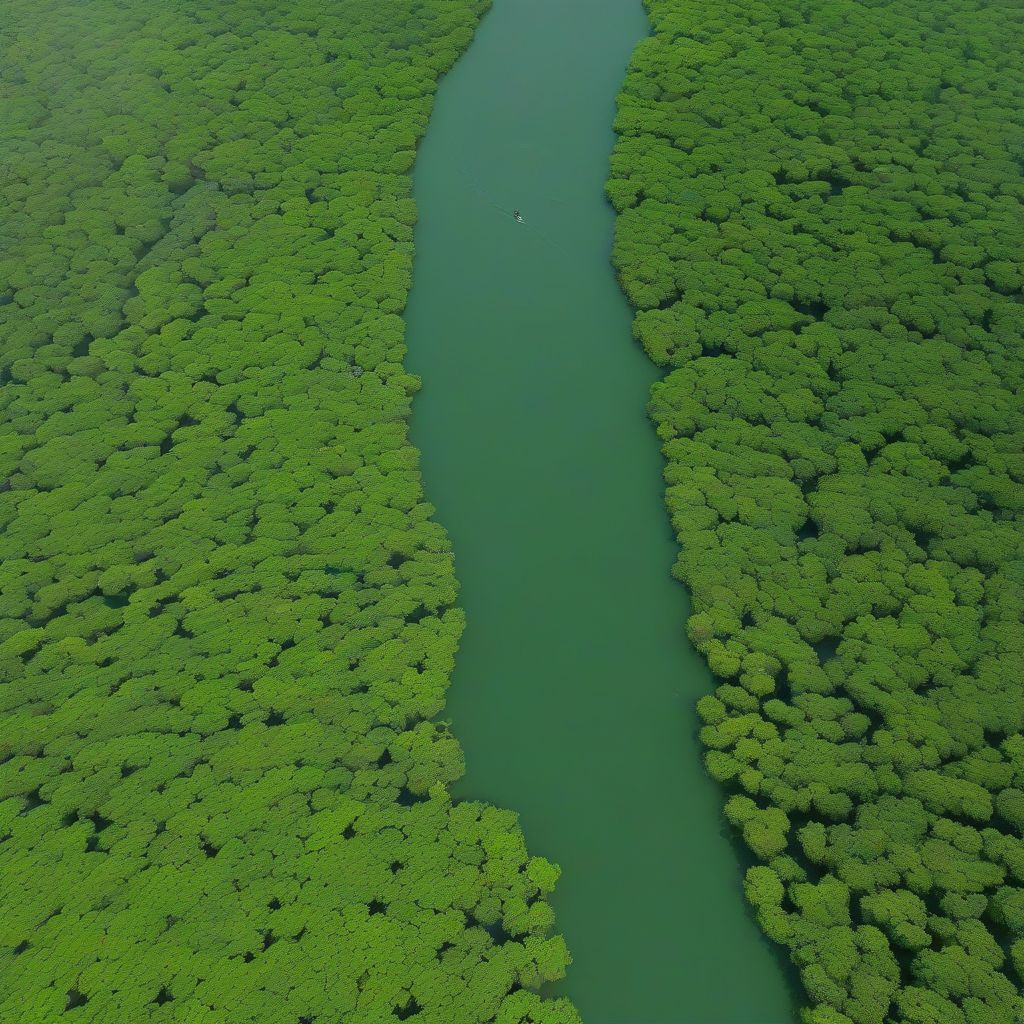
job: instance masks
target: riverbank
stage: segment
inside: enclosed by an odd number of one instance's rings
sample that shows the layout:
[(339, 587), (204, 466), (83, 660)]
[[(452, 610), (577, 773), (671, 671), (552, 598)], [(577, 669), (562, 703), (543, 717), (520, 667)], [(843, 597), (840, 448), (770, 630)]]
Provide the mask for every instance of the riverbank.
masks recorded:
[(588, 1024), (786, 1024), (794, 1015), (775, 952), (760, 935), (743, 900), (740, 865), (721, 824), (721, 797), (701, 766), (693, 703), (711, 687), (708, 671), (685, 638), (686, 596), (669, 575), (676, 551), (662, 503), (662, 458), (644, 407), (657, 371), (631, 339), (631, 314), (609, 264), (614, 215), (604, 196), (615, 100), (631, 50), (648, 28), (639, 2), (497, 0), (470, 48), (442, 84), (413, 177), (419, 212), (413, 289), (407, 309), (409, 368), (424, 379), (411, 422), (429, 496), (454, 543), (467, 625), (445, 712), (466, 752), (468, 770), (455, 795), (485, 799), (519, 810), (530, 849), (558, 861), (564, 868), (554, 905), (575, 961), (561, 990), (573, 998)]

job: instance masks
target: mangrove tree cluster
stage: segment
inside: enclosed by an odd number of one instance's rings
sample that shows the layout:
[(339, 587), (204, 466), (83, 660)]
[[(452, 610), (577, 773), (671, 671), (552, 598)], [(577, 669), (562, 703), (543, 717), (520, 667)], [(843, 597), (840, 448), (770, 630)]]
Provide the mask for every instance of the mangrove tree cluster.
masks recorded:
[(699, 705), (709, 770), (727, 789), (726, 814), (759, 861), (746, 875), (747, 894), (767, 935), (787, 947), (811, 1002), (804, 1019), (815, 1024), (1004, 1024), (1024, 1019), (1024, 626), (1024, 449), (1021, 257), (1024, 226), (1024, 8), (1007, 0), (830, 1), (650, 0), (654, 35), (637, 49), (620, 103), (609, 193), (619, 212), (614, 261), (636, 308), (635, 335), (666, 374), (653, 390), (650, 407), (667, 455), (667, 501), (681, 547), (676, 573), (694, 595), (689, 631), (720, 683)]
[(462, 753), (438, 716), (461, 627), (449, 544), (425, 500), (405, 425), (417, 380), (403, 371), (403, 323), (415, 214), (408, 175), (438, 79), (468, 42), (485, 0), (345, 0), (329, 5), (258, 0), (12, 2), (4, 7), (0, 168), (0, 561), (0, 894), (0, 1020), (17, 1021), (321, 1024), (414, 1020), (419, 1024), (574, 1022), (575, 1011), (534, 991), (562, 973), (568, 957), (546, 901), (558, 868), (527, 853), (513, 814), (477, 803), (453, 804), (445, 787), (462, 772)]

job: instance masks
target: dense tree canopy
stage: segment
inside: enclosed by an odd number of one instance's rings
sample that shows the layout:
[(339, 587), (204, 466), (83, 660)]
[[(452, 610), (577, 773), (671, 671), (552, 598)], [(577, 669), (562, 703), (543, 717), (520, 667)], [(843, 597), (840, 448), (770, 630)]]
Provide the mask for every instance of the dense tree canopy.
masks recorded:
[(425, 501), (405, 425), (417, 380), (403, 371), (403, 308), (410, 281), (414, 211), (408, 174), (438, 78), (468, 42), (485, 0), (344, 0), (328, 5), (249, 0), (10, 2), (4, 7), (0, 168), (0, 525), (0, 893), (0, 1020), (321, 1024), (415, 1019), (420, 1024), (558, 1024), (578, 1019), (568, 1003), (539, 998), (535, 989), (562, 974), (568, 957), (546, 901), (558, 870), (527, 853), (513, 814), (477, 803), (453, 804), (445, 787), (462, 772), (462, 752), (438, 716), (461, 629), (449, 542)]
[(676, 573), (694, 595), (689, 633), (720, 681), (699, 703), (708, 768), (729, 792), (726, 814), (760, 862), (747, 875), (747, 893), (767, 934), (787, 946), (805, 984), (812, 1024), (1003, 1024), (1024, 1019), (1024, 544), (1024, 447), (1021, 256), (1024, 233), (1024, 8), (1007, 0), (836, 0), (830, 3), (649, 0), (655, 34), (637, 49), (620, 103), (609, 193), (619, 212), (614, 260), (636, 313), (635, 334), (666, 375), (653, 389), (651, 407), (667, 458), (667, 502), (682, 547)]

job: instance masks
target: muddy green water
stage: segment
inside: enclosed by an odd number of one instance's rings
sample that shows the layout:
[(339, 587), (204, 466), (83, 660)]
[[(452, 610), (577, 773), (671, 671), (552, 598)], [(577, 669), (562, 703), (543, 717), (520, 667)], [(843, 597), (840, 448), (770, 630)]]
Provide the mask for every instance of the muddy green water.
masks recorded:
[(444, 82), (416, 165), (417, 255), (408, 319), (409, 368), (424, 379), (411, 422), (429, 497), (453, 539), (467, 623), (446, 713), (465, 749), (469, 768), (456, 795), (481, 798), (519, 810), (530, 849), (559, 862), (564, 870), (554, 904), (575, 961), (559, 991), (572, 996), (588, 1024), (790, 1024), (796, 1016), (780, 959), (759, 933), (743, 900), (739, 858), (721, 823), (721, 794), (702, 770), (693, 703), (712, 686), (707, 668), (685, 639), (686, 594), (668, 575), (676, 553), (663, 504), (661, 455), (644, 407), (656, 371), (631, 339), (631, 313), (608, 264), (614, 216), (603, 196), (616, 95), (632, 48), (648, 29), (639, 0), (496, 0), (470, 48)]

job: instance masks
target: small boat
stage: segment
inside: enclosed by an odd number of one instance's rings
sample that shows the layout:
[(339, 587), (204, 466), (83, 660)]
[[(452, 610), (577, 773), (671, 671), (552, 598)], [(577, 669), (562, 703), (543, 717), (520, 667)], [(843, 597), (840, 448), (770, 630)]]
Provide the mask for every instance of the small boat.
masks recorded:
[(513, 216), (517, 223), (523, 223), (523, 218), (521, 214), (518, 209), (513, 211)]

